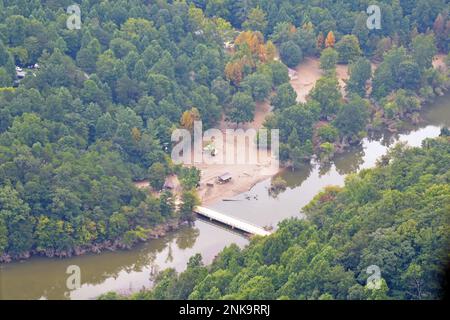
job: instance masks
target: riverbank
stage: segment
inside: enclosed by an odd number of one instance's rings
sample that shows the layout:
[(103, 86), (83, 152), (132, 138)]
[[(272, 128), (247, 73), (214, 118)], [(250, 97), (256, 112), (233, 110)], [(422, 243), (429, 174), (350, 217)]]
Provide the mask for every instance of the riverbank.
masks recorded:
[[(260, 155), (258, 163), (241, 165), (231, 165), (199, 164), (195, 166), (202, 172), (201, 177), (200, 186), (198, 190), (202, 205), (210, 205), (248, 191), (255, 185), (274, 176), (280, 172), (281, 167), (273, 167), (271, 156)], [(299, 77), (291, 78), (290, 83), (296, 92), (298, 102), (305, 102), (309, 93), (313, 88), (318, 79), (324, 75), (320, 67), (319, 59), (308, 57), (300, 64), (295, 69)], [(242, 125), (238, 128), (244, 130), (253, 129), (257, 130), (263, 127), (264, 121), (272, 113), (272, 107), (268, 101), (257, 103), (253, 121)], [(347, 65), (338, 65), (336, 74), (343, 94), (345, 94), (345, 81), (349, 78)], [(219, 184), (215, 183), (217, 177), (226, 172), (232, 174), (232, 179), (229, 183), (223, 184)], [(223, 133), (227, 129), (236, 129), (235, 125), (228, 122), (223, 118), (220, 124), (219, 128)], [(258, 150), (256, 145), (250, 144), (247, 153), (258, 154)], [(224, 153), (224, 149), (219, 146), (218, 153)], [(238, 136), (244, 136), (244, 131), (236, 134)], [(234, 141), (227, 141), (228, 147)], [(233, 157), (237, 158), (237, 148)]]
[[(209, 205), (247, 191), (257, 183), (269, 178), (278, 173), (278, 166), (273, 166), (274, 163), (270, 153), (263, 152), (259, 152), (256, 144), (251, 141), (247, 141), (246, 146), (246, 151), (236, 147), (234, 139), (227, 140), (225, 136), (222, 146), (220, 143), (215, 145), (217, 152), (223, 155), (223, 159), (227, 159), (227, 152), (233, 152), (232, 156), (235, 161), (231, 164), (215, 163), (211, 164), (203, 163), (195, 165), (201, 172), (201, 179), (198, 191), (199, 196), (203, 205)], [(268, 101), (262, 102), (256, 104), (254, 121), (249, 123), (244, 124), (236, 129), (243, 129), (235, 131), (236, 141), (240, 139), (245, 139), (246, 131), (250, 129), (258, 130), (262, 128), (265, 118), (273, 111)], [(224, 133), (229, 129), (235, 129), (234, 125), (228, 122), (223, 118), (218, 128)], [(232, 177), (231, 181), (221, 184), (217, 182), (217, 177), (225, 173), (229, 173)], [(241, 151), (247, 153), (243, 164), (238, 164), (238, 155)], [(258, 157), (256, 161), (249, 161), (251, 155)]]
[[(189, 258), (198, 253), (202, 254), (204, 264), (209, 264), (219, 251), (228, 245), (235, 244), (242, 247), (247, 243), (247, 239), (227, 229), (210, 224), (206, 221), (198, 220), (190, 227), (184, 226), (157, 239), (137, 244), (130, 250), (105, 250), (100, 254), (86, 254), (65, 259), (51, 258), (36, 256), (23, 262), (17, 261), (7, 264), (0, 265), (0, 275), (3, 285), (0, 298), (17, 299), (91, 299), (105, 292), (126, 290), (132, 292), (138, 291), (144, 286), (151, 287), (151, 277), (159, 271), (170, 267), (183, 272)], [(450, 95), (437, 99), (440, 105), (424, 108), (426, 123), (418, 125), (404, 133), (381, 134), (364, 139), (360, 146), (350, 148), (342, 154), (333, 159), (330, 167), (321, 167), (315, 164), (306, 165), (294, 172), (287, 170), (281, 173), (288, 184), (287, 190), (281, 193), (275, 198), (269, 195), (270, 179), (271, 175), (250, 178), (242, 192), (234, 193), (232, 187), (227, 194), (219, 192), (216, 198), (207, 199), (208, 206), (225, 213), (261, 226), (269, 225), (276, 226), (278, 222), (291, 217), (301, 217), (299, 209), (308, 203), (320, 190), (329, 185), (342, 185), (346, 175), (361, 169), (374, 166), (378, 158), (387, 152), (388, 147), (398, 141), (407, 142), (411, 145), (419, 146), (424, 139), (438, 136), (441, 126), (450, 126)], [(71, 265), (79, 265), (82, 271), (82, 287), (75, 290), (68, 290), (65, 285), (67, 276), (66, 268)], [(262, 108), (258, 108), (260, 116), (268, 113)], [(234, 201), (220, 201), (227, 198)], [(232, 185), (220, 185), (227, 188)], [(145, 181), (141, 186), (146, 187)]]
[[(76, 247), (70, 250), (64, 250), (60, 251), (56, 250), (48, 250), (42, 251), (34, 250), (23, 253), (17, 256), (12, 256), (9, 254), (4, 254), (0, 256), (0, 263), (8, 263), (19, 260), (22, 261), (30, 258), (34, 256), (40, 256), (50, 258), (68, 258), (83, 255), (89, 253), (98, 254), (107, 251), (114, 251), (118, 250), (131, 249), (132, 245), (131, 246), (118, 240), (109, 240), (104, 242), (91, 244), (84, 246)], [(145, 237), (138, 240), (144, 242), (149, 240), (162, 238), (168, 233), (178, 230), (185, 222), (178, 219), (172, 219), (156, 226), (145, 233)]]
[[(270, 178), (279, 173), (279, 169), (271, 167), (270, 156), (259, 160), (257, 164), (236, 165), (212, 164), (197, 164), (196, 166), (201, 172), (201, 177), (200, 186), (198, 190), (202, 205), (210, 205), (250, 190), (256, 184), (262, 181)], [(290, 83), (297, 94), (297, 102), (305, 103), (310, 92), (314, 87), (316, 83), (324, 74), (320, 67), (320, 59), (316, 58), (308, 57), (295, 68), (296, 73), (296, 77), (291, 78)], [(269, 102), (265, 101), (256, 105), (254, 121), (242, 125), (238, 128), (245, 130), (252, 129), (258, 130), (262, 127), (266, 118), (273, 112)], [(348, 65), (340, 64), (336, 66), (336, 74), (342, 95), (345, 96), (345, 88), (346, 82), (349, 78), (349, 74)], [(393, 127), (400, 127), (402, 122), (409, 122), (407, 115), (404, 120), (395, 122), (395, 126), (387, 119), (382, 119), (381, 125), (373, 126), (373, 122), (369, 125), (367, 129), (377, 131), (388, 129), (391, 133), (398, 130)], [(446, 71), (445, 55), (439, 53), (433, 60), (433, 66), (443, 72)], [(350, 147), (350, 144), (339, 141), (334, 144), (334, 151), (332, 157), (336, 154), (341, 154)], [(224, 184), (216, 184), (217, 177), (226, 172), (230, 173), (232, 177), (231, 182)], [(233, 129), (237, 128), (233, 124), (226, 122), (223, 118), (220, 124), (219, 128), (223, 133), (227, 129)], [(257, 155), (258, 151), (255, 145), (251, 145), (247, 150)], [(380, 113), (380, 109), (372, 104), (373, 114)], [(371, 63), (373, 73), (377, 69), (377, 64)], [(223, 154), (225, 153), (222, 147), (218, 146), (217, 151)], [(416, 125), (424, 119), (415, 119)], [(315, 145), (314, 147), (318, 154), (319, 145)], [(246, 134), (244, 132), (240, 132), (237, 136)], [(237, 157), (236, 150), (233, 158)]]
[[(198, 192), (202, 205), (208, 206), (249, 191), (257, 184), (271, 178), (279, 173), (282, 168), (273, 166), (271, 155), (262, 153), (259, 158), (257, 163), (251, 164), (225, 165), (221, 163), (217, 164), (209, 164), (203, 163), (195, 165), (201, 172), (200, 186)], [(48, 250), (44, 252), (31, 251), (14, 258), (6, 254), (0, 256), (0, 263), (10, 262), (14, 260), (24, 260), (34, 255), (41, 256), (62, 258), (82, 255), (86, 253), (95, 253), (130, 248), (119, 241), (108, 241), (104, 243), (75, 248), (71, 251), (62, 251)], [(295, 68), (298, 76), (290, 81), (297, 94), (297, 101), (305, 102), (309, 93), (313, 89), (316, 82), (323, 75), (318, 58), (307, 58)], [(269, 101), (264, 101), (256, 104), (254, 121), (241, 125), (239, 129), (247, 130), (252, 129), (258, 130), (262, 127), (265, 119), (272, 111)], [(139, 240), (144, 241), (164, 236), (168, 232), (178, 229), (181, 222), (177, 222), (178, 226), (174, 227), (174, 222), (170, 221), (156, 227), (148, 233), (147, 238)], [(343, 94), (345, 94), (345, 82), (348, 78), (348, 65), (337, 65), (336, 74)], [(445, 55), (439, 54), (433, 60), (433, 66), (437, 69), (446, 71)], [(232, 179), (229, 183), (217, 184), (217, 177), (226, 172), (231, 174)], [(227, 129), (236, 129), (235, 125), (228, 122), (223, 118), (218, 128), (223, 132)], [(225, 153), (225, 149), (232, 147), (233, 141), (225, 141), (223, 146), (216, 146), (219, 152)], [(344, 152), (350, 146), (346, 145), (335, 145), (335, 155)], [(134, 183), (139, 188), (147, 188), (155, 196), (159, 196), (152, 192), (147, 181)], [(259, 154), (255, 144), (249, 144), (248, 153)], [(179, 188), (179, 181), (175, 177), (173, 182), (175, 194)], [(235, 159), (239, 150), (233, 148)], [(246, 134), (243, 131), (236, 134), (241, 136)], [(397, 132), (391, 128), (387, 128), (392, 132)], [(377, 65), (372, 64), (374, 71)]]
[[(0, 292), (0, 299), (91, 299), (110, 291), (129, 293), (152, 287), (154, 277), (159, 271), (171, 268), (180, 272), (184, 271), (189, 258), (196, 254), (201, 254), (205, 265), (210, 264), (219, 251), (232, 244), (243, 247), (248, 243), (248, 239), (230, 229), (224, 228), (199, 218), (191, 226), (183, 225), (177, 230), (157, 239), (139, 243), (130, 250), (104, 251), (100, 254), (86, 254), (65, 259), (35, 256), (23, 262), (17, 261), (7, 264), (0, 265), (0, 274), (2, 285)], [(422, 110), (426, 122), (397, 133), (384, 132), (364, 139), (360, 145), (350, 148), (344, 153), (336, 156), (327, 167), (313, 161), (294, 171), (286, 170), (280, 174), (287, 182), (287, 189), (274, 197), (267, 191), (270, 187), (270, 178), (258, 183), (249, 191), (230, 198), (231, 201), (217, 201), (207, 207), (260, 226), (276, 226), (280, 221), (294, 217), (300, 218), (304, 216), (299, 209), (308, 204), (318, 192), (330, 185), (343, 185), (346, 175), (375, 166), (377, 160), (387, 152), (389, 148), (397, 142), (402, 142), (412, 146), (420, 146), (424, 139), (438, 137), (441, 127), (450, 127), (450, 95), (448, 94)], [(73, 290), (66, 288), (67, 268), (76, 264), (81, 270), (81, 287)]]

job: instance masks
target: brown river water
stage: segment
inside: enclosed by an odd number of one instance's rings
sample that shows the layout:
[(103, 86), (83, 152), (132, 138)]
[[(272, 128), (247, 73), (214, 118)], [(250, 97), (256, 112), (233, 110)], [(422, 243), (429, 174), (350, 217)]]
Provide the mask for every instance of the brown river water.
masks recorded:
[[(210, 263), (216, 254), (226, 246), (235, 243), (241, 247), (248, 243), (248, 239), (241, 234), (202, 220), (197, 220), (192, 227), (185, 226), (161, 239), (148, 241), (128, 251), (104, 252), (100, 254), (91, 254), (65, 259), (36, 257), (23, 261), (0, 265), (0, 299), (90, 299), (112, 290), (127, 294), (152, 285), (151, 278), (156, 272), (169, 267), (183, 271), (188, 260), (193, 254), (202, 253), (204, 263)], [(387, 149), (400, 140), (414, 146), (420, 146), (423, 139), (439, 136), (441, 126), (450, 126), (450, 94), (438, 99), (423, 112), (426, 122), (400, 134), (384, 134), (364, 139), (362, 145), (340, 155), (326, 168), (313, 163), (294, 172), (286, 171), (280, 173), (288, 183), (288, 188), (275, 198), (268, 193), (270, 179), (257, 184), (249, 191), (232, 198), (237, 201), (219, 202), (209, 207), (261, 226), (270, 225), (275, 227), (279, 221), (291, 217), (302, 217), (301, 209), (324, 187), (330, 185), (342, 185), (347, 174), (366, 168), (373, 167), (380, 156), (386, 153)], [(81, 271), (81, 288), (73, 290), (67, 289), (66, 282), (69, 275), (65, 272), (70, 265), (78, 265)]]

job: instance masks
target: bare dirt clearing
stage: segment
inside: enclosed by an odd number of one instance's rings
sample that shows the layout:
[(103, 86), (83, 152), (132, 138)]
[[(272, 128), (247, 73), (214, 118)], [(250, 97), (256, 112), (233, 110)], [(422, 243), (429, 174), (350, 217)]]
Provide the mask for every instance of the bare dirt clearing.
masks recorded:
[[(195, 166), (202, 171), (202, 176), (200, 184), (199, 193), (201, 200), (204, 205), (211, 204), (220, 200), (226, 199), (249, 190), (257, 183), (273, 176), (278, 173), (278, 169), (272, 166), (273, 159), (269, 156), (262, 156), (259, 160), (257, 164), (231, 165), (217, 164), (200, 164)], [(307, 96), (319, 78), (324, 75), (319, 65), (319, 59), (315, 58), (307, 58), (304, 62), (296, 67), (297, 77), (290, 82), (298, 96), (297, 100), (300, 102), (305, 102)], [(255, 117), (253, 122), (244, 124), (238, 127), (234, 124), (228, 122), (223, 119), (220, 124), (220, 128), (224, 133), (227, 128), (233, 129), (238, 128), (246, 130), (251, 128), (258, 129), (262, 127), (265, 119), (272, 110), (269, 101), (256, 104)], [(345, 84), (344, 80), (348, 78), (348, 65), (337, 65), (337, 74), (343, 95)], [(216, 177), (228, 171), (233, 177), (229, 183), (221, 184), (216, 184)], [(249, 152), (257, 153), (256, 145), (249, 147)], [(224, 152), (221, 148), (218, 152)], [(227, 144), (233, 143), (229, 140)]]
[[(271, 107), (268, 101), (257, 103), (255, 111), (255, 117), (253, 122), (248, 123), (237, 126), (228, 122), (223, 117), (219, 128), (224, 134), (227, 129), (243, 129), (235, 133), (236, 140), (224, 139), (222, 147), (220, 142), (215, 144), (218, 153), (222, 155), (225, 160), (228, 152), (232, 152), (232, 158), (237, 160), (238, 154), (242, 156), (242, 152), (246, 153), (246, 160), (244, 164), (222, 164), (224, 163), (210, 164), (203, 163), (195, 165), (201, 172), (201, 177), (200, 186), (198, 192), (203, 204), (211, 204), (220, 200), (226, 199), (247, 191), (252, 188), (255, 184), (272, 176), (278, 172), (278, 167), (273, 167), (273, 160), (269, 154), (263, 151), (259, 152), (255, 143), (248, 138), (245, 151), (235, 145), (239, 138), (245, 138), (247, 129), (253, 129), (257, 130), (261, 128), (267, 115), (271, 112)], [(222, 184), (217, 183), (217, 177), (227, 172), (233, 177), (230, 182)], [(258, 155), (257, 161), (250, 161), (250, 154), (254, 155)], [(209, 155), (203, 154), (210, 161), (216, 160), (221, 163), (220, 158), (212, 159)]]
[[(217, 156), (213, 158), (208, 154), (204, 153), (204, 159), (208, 159), (208, 163), (194, 164), (201, 172), (201, 179), (198, 194), (203, 205), (213, 204), (218, 201), (229, 198), (249, 190), (256, 184), (277, 174), (279, 170), (273, 166), (273, 160), (270, 155), (271, 154), (261, 153), (257, 163), (249, 164), (234, 164), (212, 163), (215, 160), (221, 160)], [(290, 82), (297, 94), (297, 102), (305, 102), (309, 93), (313, 89), (316, 82), (323, 76), (323, 72), (320, 68), (320, 63), (318, 58), (307, 58), (295, 68), (297, 74)], [(235, 134), (242, 137), (247, 129), (260, 129), (266, 118), (272, 111), (269, 101), (261, 102), (256, 105), (254, 121), (237, 126), (236, 124), (227, 122), (223, 116), (218, 128), (224, 133), (226, 129), (242, 129), (243, 131)], [(218, 153), (226, 157), (226, 153), (231, 151), (235, 160), (240, 152), (237, 148), (233, 148), (234, 141), (228, 141), (224, 138), (222, 147), (220, 143), (215, 143), (215, 147)], [(340, 85), (342, 94), (345, 95), (345, 80), (349, 79), (348, 69), (348, 65), (337, 65), (336, 70), (337, 77)], [(433, 66), (438, 69), (446, 70), (445, 55), (440, 54), (433, 59)], [(230, 173), (232, 177), (231, 181), (220, 185), (217, 181), (217, 177), (225, 173)], [(249, 143), (245, 152), (248, 153), (258, 154), (258, 151), (254, 143)], [(174, 184), (174, 192), (179, 194), (180, 190), (179, 181), (176, 179), (171, 182)], [(149, 183), (145, 182), (137, 182), (136, 185), (141, 188), (149, 188)], [(376, 64), (372, 64), (372, 70), (376, 70)]]
[[(202, 205), (208, 205), (224, 199), (230, 198), (236, 195), (250, 190), (255, 184), (271, 177), (278, 173), (279, 168), (275, 166), (271, 155), (260, 151), (257, 163), (241, 164), (210, 163), (217, 159), (220, 163), (220, 157), (214, 157), (214, 160), (208, 153), (203, 153), (203, 157), (207, 160), (207, 163), (203, 162), (195, 165), (201, 172), (200, 186), (198, 192)], [(319, 59), (315, 58), (307, 58), (305, 61), (296, 67), (297, 77), (290, 82), (298, 96), (297, 100), (300, 102), (305, 102), (308, 94), (323, 73), (319, 65)], [(226, 121), (224, 115), (219, 125), (219, 129), (225, 134), (226, 129), (242, 129), (242, 132), (236, 132), (236, 137), (243, 137), (248, 129), (258, 129), (262, 128), (265, 118), (271, 113), (272, 109), (268, 101), (264, 101), (256, 104), (254, 121), (236, 126), (238, 125)], [(237, 157), (242, 151), (235, 147), (233, 148), (234, 141), (223, 138), (223, 145), (220, 143), (214, 143), (216, 149), (219, 154), (223, 154), (224, 160), (228, 151), (233, 153), (233, 159), (237, 159)], [(348, 67), (345, 65), (337, 65), (337, 74), (343, 93), (345, 84), (344, 80), (348, 78)], [(221, 184), (217, 182), (217, 177), (225, 173), (230, 173), (232, 177), (230, 182)], [(256, 144), (247, 142), (246, 151), (247, 155), (251, 153), (254, 155), (258, 154), (258, 150)], [(148, 182), (139, 182), (135, 184), (141, 188), (149, 188)], [(180, 190), (179, 182), (174, 180), (175, 185), (174, 192), (179, 194)]]
[[(294, 69), (297, 73), (297, 77), (291, 80), (290, 82), (297, 94), (297, 102), (306, 102), (307, 97), (310, 92), (314, 87), (316, 81), (324, 75), (323, 71), (320, 68), (320, 62), (318, 58), (307, 58)], [(340, 85), (342, 94), (345, 94), (345, 81), (349, 78), (347, 65), (337, 65), (336, 70), (337, 77)]]

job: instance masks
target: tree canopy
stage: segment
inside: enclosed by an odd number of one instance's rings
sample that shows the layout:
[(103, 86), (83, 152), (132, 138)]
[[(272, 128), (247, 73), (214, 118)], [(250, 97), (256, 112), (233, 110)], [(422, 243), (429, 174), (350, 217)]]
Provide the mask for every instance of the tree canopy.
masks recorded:
[[(268, 237), (256, 237), (243, 250), (233, 244), (221, 251), (210, 266), (204, 267), (199, 256), (192, 257), (185, 272), (178, 274), (172, 269), (166, 270), (158, 276), (153, 290), (140, 292), (130, 297), (137, 299), (328, 299), (374, 300), (385, 299), (440, 299), (444, 295), (443, 279), (448, 257), (449, 237), (449, 205), (450, 189), (447, 182), (450, 162), (450, 141), (447, 135), (440, 138), (425, 140), (421, 149), (399, 145), (390, 151), (387, 157), (373, 169), (367, 169), (349, 176), (344, 187), (328, 187), (320, 193), (303, 209), (307, 219), (291, 218), (280, 223), (278, 230)], [(374, 265), (380, 269), (380, 288), (374, 289), (370, 287), (368, 268)]]

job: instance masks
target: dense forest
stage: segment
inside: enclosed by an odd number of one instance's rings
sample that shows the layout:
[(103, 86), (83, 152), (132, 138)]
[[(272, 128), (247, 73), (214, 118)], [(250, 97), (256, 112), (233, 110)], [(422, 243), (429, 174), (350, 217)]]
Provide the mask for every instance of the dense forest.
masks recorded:
[[(307, 218), (284, 220), (274, 234), (268, 237), (254, 239), (242, 250), (236, 245), (231, 245), (218, 254), (210, 266), (204, 266), (200, 255), (192, 256), (185, 271), (178, 275), (174, 269), (165, 270), (156, 277), (156, 285), (152, 291), (141, 291), (128, 298), (135, 299), (439, 299), (442, 295), (444, 270), (448, 264), (448, 253), (450, 242), (450, 138), (448, 130), (444, 131), (441, 138), (424, 140), (422, 148), (413, 148), (399, 144), (380, 160), (376, 168), (363, 170), (359, 173), (348, 176), (344, 187), (329, 187), (314, 198), (303, 210)], [(374, 265), (379, 267), (381, 277), (375, 290), (366, 284), (371, 273), (367, 273), (367, 268)], [(121, 298), (116, 293), (107, 293), (101, 299), (112, 299)]]
[[(368, 129), (384, 124), (392, 125), (403, 119), (415, 119), (422, 104), (448, 88), (448, 76), (432, 67), (432, 60), (437, 52), (448, 54), (450, 29), (449, 4), (444, 0), (378, 1), (382, 11), (382, 30), (369, 30), (366, 26), (368, 0), (336, 1), (203, 0), (192, 1), (92, 0), (80, 1), (81, 28), (72, 30), (65, 25), (71, 14), (66, 11), (73, 1), (35, 0), (0, 0), (0, 261), (40, 254), (66, 256), (107, 246), (129, 247), (139, 240), (148, 238), (157, 227), (173, 220), (191, 220), (191, 208), (198, 202), (194, 191), (200, 176), (197, 171), (175, 166), (170, 159), (172, 129), (179, 127), (190, 129), (194, 120), (202, 120), (205, 127), (212, 127), (225, 115), (229, 121), (238, 124), (253, 121), (256, 103), (269, 99), (275, 110), (265, 123), (266, 128), (279, 128), (281, 143), (280, 158), (288, 165), (295, 166), (309, 159), (316, 153), (328, 158), (338, 149), (359, 141)], [(319, 57), (324, 76), (317, 83), (306, 103), (296, 103), (296, 94), (289, 83), (288, 67), (293, 67), (309, 56)], [(178, 174), (182, 179), (184, 189), (180, 206), (177, 210), (170, 191), (152, 195), (136, 188), (132, 181), (148, 179), (155, 192), (161, 190), (169, 174)], [(350, 64), (350, 75), (344, 97), (338, 87), (335, 69), (337, 63)], [(379, 65), (373, 75), (370, 69), (371, 61)]]

